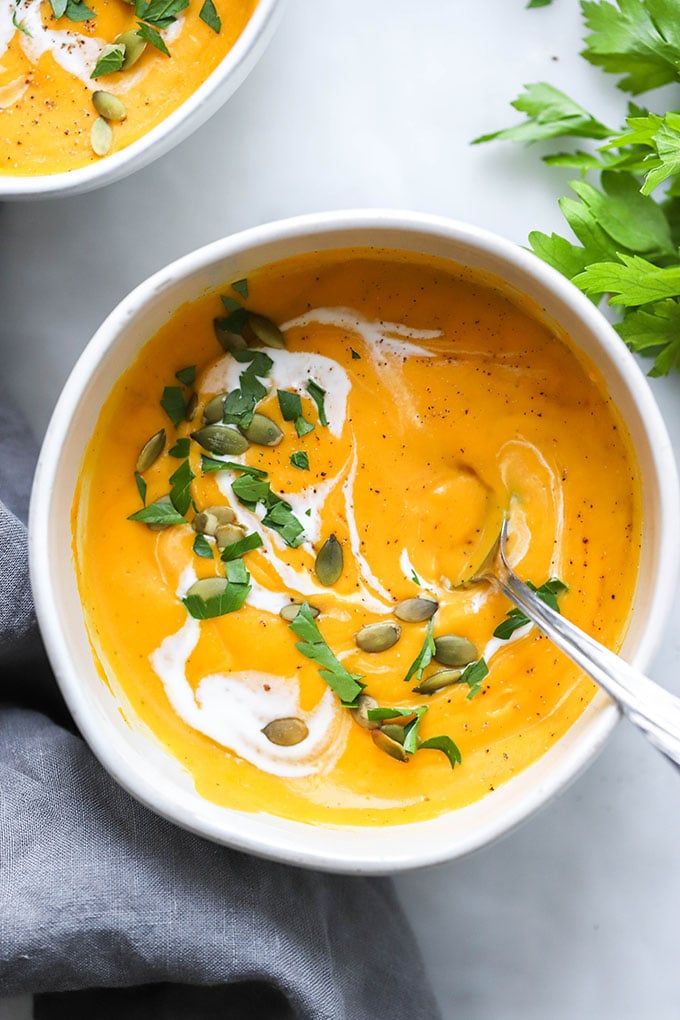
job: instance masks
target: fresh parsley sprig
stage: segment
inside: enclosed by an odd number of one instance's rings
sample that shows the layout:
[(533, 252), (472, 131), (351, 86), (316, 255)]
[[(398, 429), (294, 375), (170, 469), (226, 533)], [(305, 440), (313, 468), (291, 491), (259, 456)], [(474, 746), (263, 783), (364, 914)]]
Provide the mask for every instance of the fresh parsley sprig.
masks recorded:
[(418, 682), (421, 680), (424, 671), (431, 661), (435, 651), (435, 646), (433, 636), (434, 622), (434, 618), (431, 618), (428, 624), (426, 633), (422, 648), (410, 666), (404, 679), (406, 683), (415, 675)]
[[(576, 138), (602, 142), (594, 151), (581, 149), (544, 156), (546, 164), (576, 169), (583, 175), (600, 174), (599, 187), (577, 179), (570, 184), (577, 197), (560, 199), (560, 208), (578, 243), (561, 235), (532, 231), (528, 237), (532, 251), (578, 285), (596, 304), (609, 294), (609, 303), (620, 310), (622, 319), (615, 327), (630, 350), (655, 359), (649, 375), (658, 376), (680, 368), (680, 110), (671, 109), (659, 114), (630, 102), (623, 126), (615, 131), (553, 86), (543, 82), (528, 85), (512, 105), (527, 118), (513, 127), (481, 136), (477, 142), (501, 139), (528, 141), (561, 138)], [(590, 63), (619, 78), (618, 87), (634, 96), (680, 80), (680, 0), (581, 0), (581, 10), (588, 33), (582, 55)]]
[[(567, 585), (558, 578), (551, 578), (539, 587), (527, 581), (527, 586), (547, 605), (556, 612), (560, 613), (558, 597), (568, 590)], [(499, 624), (493, 632), (493, 636), (506, 641), (514, 632), (528, 624), (530, 620), (521, 609), (515, 607), (506, 614), (506, 619)], [(462, 680), (466, 677), (463, 674)]]
[(323, 637), (306, 601), (301, 607), (293, 621), (289, 625), (290, 630), (301, 640), (296, 643), (297, 650), (304, 656), (313, 661), (320, 667), (319, 672), (322, 678), (337, 695), (345, 707), (352, 707), (366, 685), (362, 683), (363, 675), (350, 673), (336, 657)]

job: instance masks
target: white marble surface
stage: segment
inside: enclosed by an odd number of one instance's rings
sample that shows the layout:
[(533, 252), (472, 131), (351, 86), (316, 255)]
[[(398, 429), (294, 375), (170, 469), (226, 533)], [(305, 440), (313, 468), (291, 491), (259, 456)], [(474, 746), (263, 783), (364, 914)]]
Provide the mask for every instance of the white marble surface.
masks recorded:
[[(607, 79), (577, 56), (583, 30), (574, 0), (554, 0), (552, 7), (527, 11), (522, 0), (289, 0), (283, 23), (260, 65), (222, 111), (181, 147), (131, 179), (81, 198), (0, 207), (0, 344), (3, 372), (40, 436), (70, 368), (99, 322), (134, 284), (172, 258), (233, 230), (298, 212), (365, 206), (391, 206), (442, 213), (489, 227), (523, 244), (530, 228), (561, 229), (556, 199), (565, 189), (569, 173), (544, 168), (534, 150), (501, 145), (470, 148), (470, 138), (516, 119), (508, 104), (524, 82), (546, 80), (566, 90), (607, 122), (620, 122), (626, 102)], [(460, 862), (399, 878), (398, 887), (419, 937), (446, 1020), (627, 1020), (635, 1017), (676, 1020), (680, 1013), (680, 973), (677, 938), (680, 898), (680, 780), (632, 728), (622, 724), (598, 761), (561, 798), (500, 843)], [(679, 691), (680, 613), (676, 610), (652, 675)], [(652, 382), (672, 435), (680, 437), (680, 377)], [(0, 1003), (0, 1020), (22, 1020), (30, 1014), (29, 1002)]]

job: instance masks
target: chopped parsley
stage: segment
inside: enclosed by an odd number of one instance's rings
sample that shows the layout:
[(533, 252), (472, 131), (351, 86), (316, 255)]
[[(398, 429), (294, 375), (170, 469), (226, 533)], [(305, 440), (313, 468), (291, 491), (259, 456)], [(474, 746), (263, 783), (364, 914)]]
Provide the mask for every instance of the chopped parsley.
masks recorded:
[[(556, 612), (560, 612), (557, 598), (569, 589), (559, 578), (551, 578), (538, 588), (529, 581), (526, 585), (547, 605)], [(499, 624), (494, 631), (493, 636), (502, 640), (507, 640), (514, 632), (530, 623), (530, 619), (516, 606), (506, 614), (506, 619)]]
[(289, 625), (290, 630), (301, 640), (296, 643), (296, 647), (301, 654), (314, 662), (320, 667), (319, 672), (322, 678), (337, 695), (345, 707), (352, 707), (364, 688), (361, 675), (350, 673), (335, 656), (323, 637), (311, 613), (309, 606), (305, 601), (301, 607), (295, 618)]

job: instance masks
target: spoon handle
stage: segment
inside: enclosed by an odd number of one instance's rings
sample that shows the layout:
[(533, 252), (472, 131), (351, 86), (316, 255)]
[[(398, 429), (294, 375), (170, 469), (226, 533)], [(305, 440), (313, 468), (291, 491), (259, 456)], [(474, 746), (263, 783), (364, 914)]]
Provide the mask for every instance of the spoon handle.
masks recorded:
[(615, 700), (626, 716), (645, 733), (651, 742), (676, 765), (680, 767), (680, 700), (595, 640), (548, 606), (512, 572), (499, 556), (495, 565), (495, 579), (503, 593), (543, 630), (545, 634)]

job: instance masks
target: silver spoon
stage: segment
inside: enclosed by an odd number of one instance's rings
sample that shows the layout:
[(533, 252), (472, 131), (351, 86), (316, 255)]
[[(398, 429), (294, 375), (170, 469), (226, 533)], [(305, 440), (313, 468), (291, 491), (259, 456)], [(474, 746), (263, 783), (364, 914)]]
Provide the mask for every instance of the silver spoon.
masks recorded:
[(628, 718), (643, 731), (652, 743), (675, 764), (680, 766), (680, 700), (595, 640), (544, 603), (514, 572), (506, 560), (505, 549), (509, 522), (506, 516), (497, 540), (484, 562), (469, 583), (485, 581), (495, 584), (533, 622), (613, 699)]

